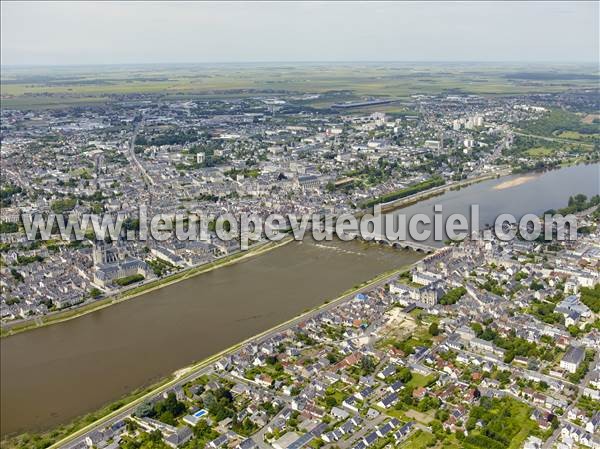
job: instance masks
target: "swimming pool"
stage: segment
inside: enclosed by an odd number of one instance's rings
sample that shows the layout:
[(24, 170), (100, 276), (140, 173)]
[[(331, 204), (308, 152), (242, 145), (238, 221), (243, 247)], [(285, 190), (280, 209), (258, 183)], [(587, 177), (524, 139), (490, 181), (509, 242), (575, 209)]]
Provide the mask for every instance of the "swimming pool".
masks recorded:
[(193, 416), (198, 418), (203, 416), (207, 414), (208, 413), (207, 410), (203, 409), (201, 409), (193, 414)]

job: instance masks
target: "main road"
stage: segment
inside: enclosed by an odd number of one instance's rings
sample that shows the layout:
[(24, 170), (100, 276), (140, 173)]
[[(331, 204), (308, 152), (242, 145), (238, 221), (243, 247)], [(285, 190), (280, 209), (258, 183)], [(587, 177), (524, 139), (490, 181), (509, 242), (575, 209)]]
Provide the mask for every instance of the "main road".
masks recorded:
[(153, 186), (155, 185), (155, 182), (147, 172), (145, 168), (140, 162), (137, 158), (135, 152), (135, 141), (140, 128), (142, 127), (144, 119), (143, 120), (143, 115), (139, 123), (134, 125), (133, 133), (129, 141), (128, 146), (128, 150), (130, 158), (133, 164), (137, 167), (146, 183)]

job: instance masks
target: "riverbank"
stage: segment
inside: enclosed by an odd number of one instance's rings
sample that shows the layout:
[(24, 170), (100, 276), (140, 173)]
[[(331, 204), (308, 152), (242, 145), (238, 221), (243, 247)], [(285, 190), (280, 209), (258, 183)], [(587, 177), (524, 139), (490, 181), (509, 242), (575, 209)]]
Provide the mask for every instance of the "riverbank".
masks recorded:
[[(57, 449), (65, 444), (74, 442), (96, 427), (109, 425), (114, 421), (121, 419), (130, 413), (139, 405), (150, 398), (157, 395), (166, 390), (182, 384), (199, 375), (217, 360), (238, 350), (243, 346), (251, 342), (259, 341), (296, 324), (315, 314), (334, 307), (341, 302), (352, 297), (357, 294), (384, 284), (396, 276), (413, 268), (419, 261), (389, 270), (347, 290), (333, 299), (326, 300), (320, 305), (305, 311), (294, 317), (257, 334), (189, 366), (178, 370), (149, 387), (140, 389), (122, 398), (103, 407), (99, 411), (80, 417), (68, 424), (48, 432), (33, 435), (26, 434), (3, 439), (0, 443), (1, 449), (23, 449), (33, 447), (49, 447), (53, 449)], [(289, 242), (279, 242), (284, 244)]]
[(240, 251), (211, 262), (183, 270), (161, 279), (153, 280), (145, 284), (115, 294), (100, 300), (71, 309), (54, 313), (33, 319), (5, 325), (0, 330), (0, 338), (6, 338), (27, 331), (74, 319), (139, 296), (168, 286), (181, 281), (239, 262), (248, 258), (260, 255), (294, 241), (292, 237), (286, 237), (278, 242), (265, 242), (257, 244), (246, 251)]
[(395, 210), (410, 206), (422, 201), (429, 199), (436, 196), (441, 195), (450, 190), (456, 190), (485, 181), (511, 175), (512, 174), (508, 169), (480, 176), (475, 178), (458, 181), (452, 183), (439, 186), (409, 196), (385, 203), (381, 203), (381, 209), (382, 213), (391, 212)]

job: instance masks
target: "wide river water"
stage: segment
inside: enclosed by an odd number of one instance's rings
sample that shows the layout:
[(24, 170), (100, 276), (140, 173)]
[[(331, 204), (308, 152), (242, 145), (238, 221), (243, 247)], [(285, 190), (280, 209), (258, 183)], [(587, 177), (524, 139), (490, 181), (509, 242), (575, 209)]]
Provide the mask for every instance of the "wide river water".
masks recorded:
[(1, 340), (1, 426), (3, 434), (48, 428), (61, 424), (119, 398), (138, 387), (152, 383), (176, 370), (215, 353), (338, 296), (344, 291), (383, 272), (417, 261), (422, 255), (406, 250), (401, 251), (360, 242), (343, 243), (338, 241), (321, 244), (293, 242), (259, 256), (197, 276), (72, 320), (19, 334)]
[[(150, 384), (182, 367), (206, 357), (301, 313), (382, 272), (419, 260), (420, 254), (356, 242), (300, 243), (294, 242), (261, 255), (187, 280), (66, 322), (11, 336), (0, 341), (0, 426), (2, 435), (52, 428), (119, 398), (139, 387)], [(480, 204), (480, 224), (491, 223), (499, 213), (513, 213), (518, 217), (529, 212), (539, 214), (551, 208), (563, 208), (571, 194), (584, 193), (589, 196), (600, 193), (600, 164), (571, 167), (527, 177), (521, 184), (515, 176), (486, 181), (424, 201), (396, 212), (411, 215), (417, 212), (433, 214), (433, 204), (443, 204), (444, 214), (467, 212), (470, 204)]]

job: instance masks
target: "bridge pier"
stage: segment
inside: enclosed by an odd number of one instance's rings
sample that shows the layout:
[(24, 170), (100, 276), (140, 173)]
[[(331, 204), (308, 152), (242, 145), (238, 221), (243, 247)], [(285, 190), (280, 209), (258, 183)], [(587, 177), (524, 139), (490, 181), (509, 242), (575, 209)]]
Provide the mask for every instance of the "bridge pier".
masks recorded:
[[(430, 254), (436, 251), (438, 248), (423, 243), (408, 241), (393, 241), (393, 242), (382, 236), (376, 236), (373, 240), (367, 240), (376, 243), (380, 245), (387, 245), (394, 248), (403, 249), (411, 249), (411, 250), (427, 254)], [(345, 232), (342, 237), (350, 237), (352, 240), (357, 239), (364, 240), (359, 233), (351, 232)], [(335, 229), (326, 229), (326, 232), (333, 234), (335, 233)]]

